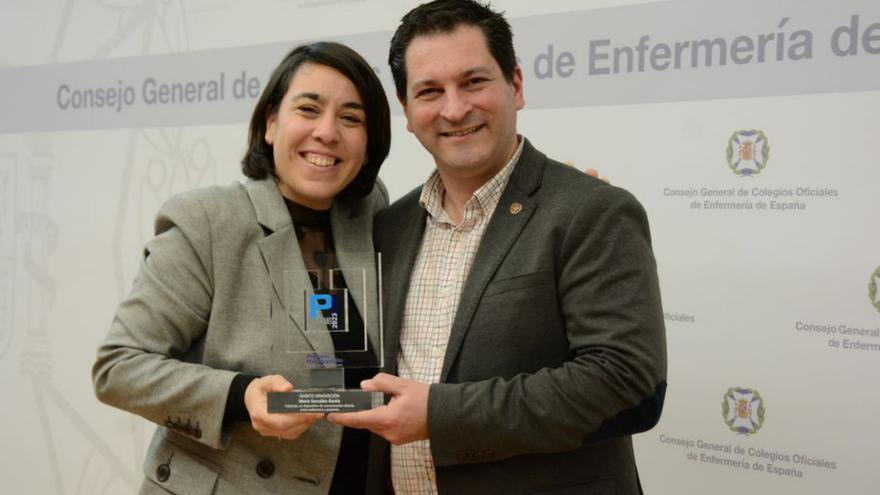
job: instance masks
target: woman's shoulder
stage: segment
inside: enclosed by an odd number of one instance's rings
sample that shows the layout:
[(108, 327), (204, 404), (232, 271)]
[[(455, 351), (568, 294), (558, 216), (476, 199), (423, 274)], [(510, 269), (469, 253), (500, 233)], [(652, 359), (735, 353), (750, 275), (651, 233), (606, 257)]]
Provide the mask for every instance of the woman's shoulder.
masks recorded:
[(227, 185), (215, 185), (198, 188), (177, 194), (171, 197), (166, 204), (185, 203), (200, 202), (206, 206), (219, 207), (225, 204), (248, 201), (245, 185), (240, 182), (234, 182)]
[(199, 188), (177, 194), (168, 199), (159, 209), (156, 220), (156, 233), (166, 230), (169, 225), (190, 226), (197, 228), (228, 226), (245, 223), (254, 217), (253, 209), (245, 185), (237, 182), (227, 185), (217, 185)]

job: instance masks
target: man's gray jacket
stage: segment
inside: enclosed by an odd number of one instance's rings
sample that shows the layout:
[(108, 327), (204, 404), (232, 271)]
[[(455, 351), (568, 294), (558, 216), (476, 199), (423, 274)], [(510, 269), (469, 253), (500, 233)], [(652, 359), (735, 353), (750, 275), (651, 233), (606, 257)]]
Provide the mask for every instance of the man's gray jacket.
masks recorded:
[[(530, 493), (638, 494), (640, 489), (630, 435), (651, 428), (660, 417), (665, 392), (666, 360), (665, 334), (658, 281), (645, 211), (632, 195), (551, 160), (527, 143), (484, 235), (465, 284), (450, 335), (439, 383), (431, 385), (428, 406), (428, 428), (440, 494)], [(387, 371), (395, 373), (401, 326), (411, 274), (425, 228), (426, 211), (419, 205), (420, 187), (381, 212), (375, 222), (374, 242), (383, 259)], [(388, 445), (374, 447), (371, 488), (380, 491), (388, 487)]]

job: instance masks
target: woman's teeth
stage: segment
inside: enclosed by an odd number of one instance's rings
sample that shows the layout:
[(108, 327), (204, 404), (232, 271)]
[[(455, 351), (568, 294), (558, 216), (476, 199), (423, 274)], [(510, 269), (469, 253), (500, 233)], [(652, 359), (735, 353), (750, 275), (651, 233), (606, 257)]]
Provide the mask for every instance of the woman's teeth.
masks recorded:
[(303, 158), (308, 162), (316, 166), (321, 167), (329, 167), (333, 166), (336, 162), (335, 158), (323, 155), (312, 153), (306, 153)]

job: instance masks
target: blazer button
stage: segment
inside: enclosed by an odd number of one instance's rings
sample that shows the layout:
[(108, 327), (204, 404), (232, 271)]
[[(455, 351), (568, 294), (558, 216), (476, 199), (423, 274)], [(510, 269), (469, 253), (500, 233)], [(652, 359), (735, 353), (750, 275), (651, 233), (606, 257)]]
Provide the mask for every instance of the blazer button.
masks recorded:
[(259, 477), (266, 479), (270, 477), (274, 474), (275, 468), (274, 463), (270, 460), (262, 460), (257, 464), (256, 468), (256, 472)]
[(156, 470), (156, 476), (159, 482), (163, 482), (167, 481), (170, 476), (170, 465), (162, 463), (158, 466)]

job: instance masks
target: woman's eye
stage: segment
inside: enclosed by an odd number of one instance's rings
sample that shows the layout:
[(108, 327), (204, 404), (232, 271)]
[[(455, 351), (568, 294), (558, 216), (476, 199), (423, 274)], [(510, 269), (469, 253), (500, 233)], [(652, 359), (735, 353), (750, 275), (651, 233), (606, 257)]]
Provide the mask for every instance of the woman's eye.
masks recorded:
[(307, 105), (302, 106), (298, 107), (298, 111), (308, 114), (317, 114), (319, 111), (316, 107)]
[(359, 124), (363, 122), (363, 120), (360, 116), (353, 114), (346, 114), (342, 116), (342, 120), (346, 121), (348, 123), (355, 124)]

